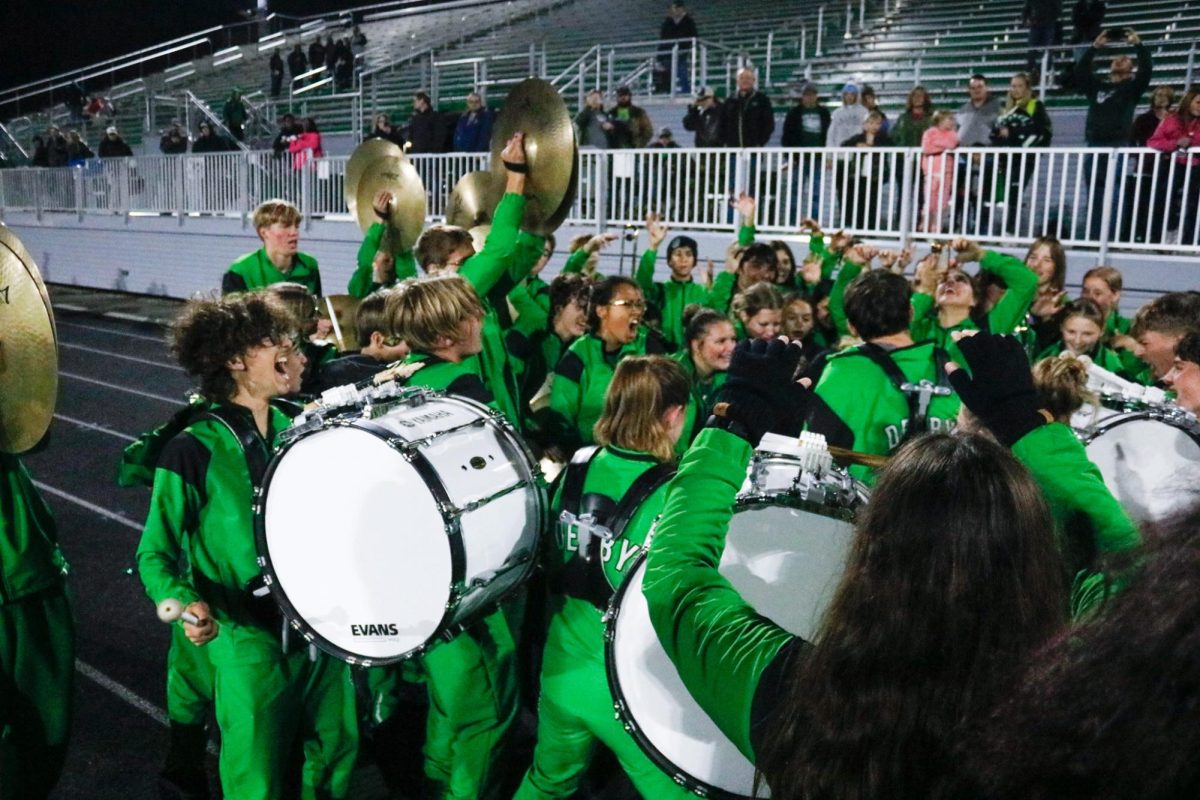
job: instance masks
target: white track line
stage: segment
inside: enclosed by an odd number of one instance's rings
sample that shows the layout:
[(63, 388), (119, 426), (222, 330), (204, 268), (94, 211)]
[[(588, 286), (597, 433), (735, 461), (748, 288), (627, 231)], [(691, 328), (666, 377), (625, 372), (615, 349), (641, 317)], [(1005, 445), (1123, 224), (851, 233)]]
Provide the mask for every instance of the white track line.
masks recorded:
[[(96, 669), (82, 660), (76, 659), (75, 667), (78, 672), (127, 703), (150, 717), (163, 726), (169, 726), (169, 718), (165, 711), (139, 695), (127, 687)], [(207, 751), (216, 756), (219, 752), (215, 743), (210, 740), (207, 744)]]
[(185, 370), (177, 365), (167, 362), (151, 360), (93, 348), (81, 345), (67, 343), (60, 340), (59, 346), (65, 348), (83, 351), (112, 358), (120, 359), (181, 372), (185, 372)]
[(60, 320), (56, 320), (56, 325), (60, 327), (66, 327), (75, 328), (129, 338), (155, 342), (161, 344), (165, 344), (165, 336), (153, 336), (124, 332), (102, 327), (93, 326)]
[(98, 385), (119, 391), (125, 392), (179, 406), (186, 404), (186, 399), (182, 397), (174, 398), (147, 392), (122, 386), (97, 379), (66, 372), (60, 371), (60, 376)]
[(129, 519), (122, 514), (110, 510), (57, 488), (35, 480), (34, 485), (39, 489), (51, 495), (71, 502), (93, 513), (141, 533), (143, 529), (142, 525)]
[(131, 436), (95, 423), (92, 423), (77, 419), (56, 412), (53, 417), (77, 426), (102, 433), (130, 442), (136, 441), (137, 437)]

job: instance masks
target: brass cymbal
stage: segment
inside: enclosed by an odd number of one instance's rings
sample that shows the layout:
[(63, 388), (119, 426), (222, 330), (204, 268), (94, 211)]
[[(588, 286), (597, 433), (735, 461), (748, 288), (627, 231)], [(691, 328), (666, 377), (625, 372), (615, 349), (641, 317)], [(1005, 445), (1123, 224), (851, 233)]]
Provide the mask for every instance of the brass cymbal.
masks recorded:
[[(380, 246), (395, 255), (402, 251), (411, 249), (422, 232), (426, 210), (426, 197), (423, 182), (412, 163), (405, 156), (388, 156), (370, 163), (358, 180), (356, 216), (361, 229), (366, 232), (372, 224), (383, 221), (386, 227), (384, 238)], [(380, 220), (373, 207), (374, 196), (381, 191), (389, 191), (393, 197), (390, 216), (386, 221)]]
[(472, 226), (467, 232), (471, 235), (476, 253), (482, 252), (486, 239), (491, 230), (491, 223)]
[(333, 342), (341, 352), (358, 349), (357, 332), (355, 321), (356, 313), (361, 300), (350, 295), (330, 295), (317, 299), (318, 314), (321, 319), (331, 319), (336, 320), (336, 324), (331, 332), (329, 340)]
[(6, 227), (0, 225), (0, 451), (15, 454), (29, 450), (43, 438), (52, 420), (58, 389), (58, 360), (56, 332), (49, 298), (37, 266), (18, 238)]
[(447, 201), (445, 218), (446, 224), (453, 225), (469, 229), (479, 225), (490, 224), (495, 208), (503, 193), (503, 185), (494, 172), (477, 171), (465, 174), (457, 182)]
[(403, 150), (395, 143), (385, 139), (373, 138), (365, 141), (355, 148), (346, 166), (343, 185), (344, 196), (350, 215), (357, 217), (358, 186), (362, 176), (369, 165), (384, 158), (404, 155)]
[(547, 81), (530, 77), (511, 90), (495, 123), (491, 145), (492, 171), (501, 177), (506, 173), (500, 155), (509, 138), (517, 131), (524, 131), (526, 158), (528, 169), (525, 192), (527, 200), (522, 225), (526, 230), (544, 235), (556, 229), (567, 213), (561, 209), (565, 200), (573, 195), (576, 178), (576, 139), (571, 117), (558, 91)]

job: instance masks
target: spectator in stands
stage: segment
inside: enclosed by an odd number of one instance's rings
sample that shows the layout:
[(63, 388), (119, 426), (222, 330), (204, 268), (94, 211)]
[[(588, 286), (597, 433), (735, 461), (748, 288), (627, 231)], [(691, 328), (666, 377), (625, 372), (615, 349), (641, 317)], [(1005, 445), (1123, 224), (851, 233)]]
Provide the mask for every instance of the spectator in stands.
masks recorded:
[(1095, 41), (1101, 34), (1106, 11), (1106, 0), (1077, 0), (1072, 9), (1072, 25), (1073, 29), (1071, 43), (1075, 45), (1074, 52), (1074, 59), (1077, 63), (1086, 51), (1090, 43)]
[(243, 141), (245, 136), (244, 127), (248, 117), (247, 110), (239, 87), (233, 87), (223, 107), (223, 121), (225, 125), (237, 141)]
[(654, 131), (648, 115), (641, 107), (633, 105), (631, 89), (625, 85), (617, 89), (617, 104), (609, 110), (608, 115), (612, 128), (609, 132), (609, 147), (616, 149), (639, 148), (645, 147), (653, 137)]
[(277, 47), (272, 52), (269, 62), (270, 84), (270, 94), (272, 98), (279, 98), (281, 91), (282, 83), (284, 75), (284, 63)]
[(303, 131), (289, 143), (288, 148), (293, 155), (293, 167), (298, 170), (304, 167), (310, 159), (318, 159), (324, 157), (321, 137), (317, 123), (313, 117), (307, 117), (304, 122)]
[[(1171, 230), (1179, 230), (1181, 241), (1186, 244), (1194, 243), (1194, 229), (1200, 198), (1200, 84), (1192, 84), (1183, 97), (1176, 112), (1166, 116), (1148, 142), (1148, 146), (1165, 153), (1174, 152), (1176, 164), (1174, 186), (1167, 186), (1169, 172), (1160, 177), (1159, 197), (1163, 200), (1170, 200), (1171, 211), (1168, 225)], [(1162, 208), (1165, 204), (1160, 202), (1157, 207)], [(1186, 196), (1183, 183), (1187, 183)]]
[(458, 119), (454, 133), (454, 151), (459, 152), (487, 152), (490, 148), (491, 133), (494, 120), (494, 113), (486, 107), (480, 94), (473, 92), (468, 95), (466, 100), (467, 110)]
[[(844, 188), (838, 184), (842, 197), (848, 205), (853, 197), (855, 209), (850, 221), (850, 227), (871, 229), (877, 226), (882, 198), (882, 188), (885, 184), (886, 161), (883, 157), (868, 155), (857, 159), (849, 165), (848, 178)], [(882, 132), (882, 114), (876, 110), (868, 113), (859, 133), (840, 143), (841, 147), (868, 148), (879, 148), (893, 146), (889, 137)]]
[(861, 90), (860, 101), (862, 105), (868, 112), (875, 111), (879, 111), (882, 121), (882, 125), (881, 132), (891, 135), (891, 123), (885, 112), (879, 107), (875, 90), (870, 84), (864, 84)]
[(943, 216), (949, 204), (955, 170), (955, 154), (948, 152), (959, 146), (955, 115), (947, 109), (937, 109), (931, 116), (931, 124), (922, 135), (921, 146), (923, 155), (921, 166), (925, 182), (924, 203), (919, 228), (927, 232), (940, 233), (943, 229)]
[(315, 69), (325, 65), (326, 52), (326, 48), (319, 37), (316, 37), (309, 47), (307, 55), (309, 67)]
[(364, 51), (368, 40), (365, 34), (360, 29), (356, 24), (352, 29), (351, 42), (352, 51), (356, 56)]
[(694, 146), (699, 147), (721, 147), (721, 123), (722, 111), (713, 91), (707, 87), (702, 87), (697, 94), (696, 102), (689, 105), (683, 121), (684, 128), (695, 133)]
[(49, 150), (44, 137), (38, 135), (32, 136), (32, 144), (33, 154), (31, 158), (31, 166), (36, 167), (49, 167)]
[(293, 138), (303, 133), (303, 126), (296, 122), (294, 115), (290, 113), (286, 113), (281, 118), (279, 131), (272, 144), (272, 149), (276, 155), (281, 155), (289, 151), (289, 145)]
[(574, 120), (581, 146), (605, 149), (609, 146), (609, 134), (614, 129), (608, 114), (603, 109), (603, 94), (595, 89), (585, 95), (585, 105), (576, 116)]
[[(1111, 60), (1109, 80), (1097, 79), (1092, 69), (1097, 50), (1113, 43), (1103, 32), (1084, 53), (1074, 73), (1074, 86), (1089, 99), (1084, 139), (1089, 147), (1114, 148), (1126, 146), (1130, 137), (1134, 112), (1152, 77), (1152, 61), (1150, 52), (1132, 29), (1126, 29), (1125, 40), (1136, 49), (1136, 75), (1134, 60), (1122, 53)], [(1090, 208), (1089, 236), (1095, 240), (1100, 237), (1108, 156), (1104, 154), (1089, 154), (1084, 161), (1085, 180), (1090, 174), (1095, 197), (1102, 199)], [(1120, 195), (1114, 194), (1114, 203)]]
[(326, 39), (324, 47), (324, 59), (320, 62), (313, 61), (310, 57), (310, 64), (314, 67), (323, 64), (331, 77), (334, 72), (338, 56), (338, 47), (342, 39), (336, 44), (331, 34)]
[(909, 93), (907, 97), (905, 111), (899, 115), (897, 122), (890, 134), (893, 145), (905, 147), (921, 147), (923, 133), (929, 129), (932, 123), (933, 104), (928, 92), (923, 86), (915, 86)]
[(178, 120), (172, 120), (170, 125), (160, 138), (160, 151), (164, 154), (180, 154), (188, 152), (189, 139)]
[(961, 105), (956, 113), (960, 145), (966, 147), (988, 146), (993, 126), (1002, 109), (1001, 101), (990, 94), (986, 79), (982, 74), (976, 73), (970, 77), (968, 84), (968, 101)]
[(1134, 119), (1129, 143), (1136, 147), (1146, 147), (1149, 140), (1163, 119), (1170, 114), (1174, 107), (1175, 97), (1175, 89), (1166, 83), (1153, 88), (1149, 109)]
[(672, 131), (668, 128), (664, 127), (659, 130), (657, 138), (648, 145), (650, 148), (665, 149), (679, 149), (679, 144), (674, 140)]
[(402, 133), (399, 128), (392, 125), (388, 114), (380, 112), (375, 115), (372, 131), (365, 138), (379, 138), (394, 142), (398, 145), (403, 146), (404, 140)]
[(308, 61), (302, 49), (301, 44), (297, 42), (287, 58), (287, 62), (291, 78), (294, 80), (306, 71), (308, 67)]
[(105, 132), (105, 136), (100, 142), (98, 146), (99, 158), (128, 157), (133, 157), (132, 150), (121, 136), (115, 126), (109, 126)]
[[(1005, 147), (1045, 147), (1050, 145), (1052, 140), (1052, 126), (1050, 118), (1043, 103), (1033, 96), (1030, 76), (1024, 73), (1018, 73), (1010, 80), (1010, 89), (1005, 107), (993, 126), (991, 138), (995, 145)], [(1007, 180), (1005, 225), (1008, 232), (1014, 232), (1021, 201), (1022, 188), (1034, 171), (1036, 160), (1023, 154), (1017, 154), (1010, 158), (998, 158), (999, 171), (1007, 173)]]
[(67, 134), (66, 151), (68, 165), (82, 164), (87, 159), (96, 157), (94, 153), (76, 130), (70, 130)]
[(199, 126), (199, 134), (192, 144), (192, 153), (208, 153), (225, 152), (237, 149), (235, 145), (212, 128), (211, 124), (206, 121), (202, 121)]
[(823, 147), (826, 143), (826, 136), (831, 124), (831, 116), (829, 110), (819, 102), (819, 95), (816, 85), (806, 82), (795, 97), (797, 103), (787, 114), (784, 121), (781, 145), (785, 147)]
[(84, 122), (84, 112), (87, 100), (86, 92), (77, 80), (73, 80), (63, 88), (63, 101), (70, 114), (72, 122)]
[(343, 37), (336, 45), (333, 52), (334, 62), (332, 68), (335, 85), (338, 91), (346, 91), (353, 85), (353, 79), (355, 58), (348, 39)]
[(1026, 0), (1022, 14), (1022, 22), (1028, 28), (1029, 36), (1028, 44), (1030, 49), (1027, 56), (1027, 71), (1035, 81), (1039, 75), (1042, 56), (1042, 48), (1052, 47), (1059, 41), (1060, 31), (1058, 19), (1061, 12), (1061, 0)]
[(115, 114), (115, 109), (109, 98), (99, 95), (90, 98), (84, 112), (86, 117), (89, 121), (94, 120), (99, 120), (100, 116), (111, 120)]
[(842, 89), (842, 105), (831, 113), (831, 122), (826, 135), (825, 147), (839, 147), (848, 139), (857, 135), (863, 131), (863, 124), (869, 112), (859, 102), (859, 87), (853, 83), (846, 83)]
[(655, 91), (660, 92), (669, 92), (671, 85), (670, 73), (674, 46), (678, 43), (675, 79), (678, 91), (683, 95), (691, 92), (690, 73), (690, 58), (692, 47), (691, 39), (698, 38), (697, 25), (683, 2), (672, 2), (669, 7), (667, 16), (660, 27), (660, 39), (665, 43), (660, 47), (655, 69)]
[(442, 138), (439, 114), (433, 109), (429, 95), (422, 90), (413, 95), (413, 112), (404, 131), (410, 153), (433, 153), (442, 151), (440, 145)]
[(66, 137), (58, 127), (52, 125), (48, 128), (47, 137), (47, 166), (54, 167), (66, 166), (68, 162)]
[(761, 147), (767, 145), (775, 125), (773, 105), (767, 95), (757, 90), (755, 73), (750, 67), (744, 67), (737, 72), (737, 92), (723, 103), (722, 132), (723, 145), (730, 147)]

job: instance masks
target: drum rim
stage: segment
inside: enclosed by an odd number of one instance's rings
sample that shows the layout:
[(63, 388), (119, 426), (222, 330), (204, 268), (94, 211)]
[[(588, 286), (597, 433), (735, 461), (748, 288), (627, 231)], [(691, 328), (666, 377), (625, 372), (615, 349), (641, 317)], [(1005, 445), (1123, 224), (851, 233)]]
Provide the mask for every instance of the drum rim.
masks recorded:
[[(684, 771), (657, 748), (645, 733), (629, 709), (619, 682), (615, 653), (617, 620), (622, 603), (634, 576), (648, 557), (651, 547), (645, 547), (634, 559), (626, 576), (611, 598), (604, 616), (605, 671), (614, 709), (621, 724), (648, 758), (675, 782), (698, 795), (724, 800), (753, 800), (752, 796), (739, 794), (713, 785)], [(816, 513), (841, 521), (852, 522), (857, 506), (852, 508), (838, 507), (806, 500), (788, 492), (780, 492), (775, 494), (738, 495), (734, 505), (734, 513), (741, 509), (759, 506), (782, 506)], [(865, 484), (854, 478), (857, 502), (861, 505), (864, 500)]]
[(1121, 412), (1102, 419), (1083, 440), (1085, 446), (1089, 445), (1102, 434), (1127, 423), (1139, 421), (1146, 421), (1162, 423), (1172, 427), (1184, 433), (1200, 446), (1200, 430), (1174, 419), (1158, 414), (1153, 409), (1142, 409), (1133, 411)]

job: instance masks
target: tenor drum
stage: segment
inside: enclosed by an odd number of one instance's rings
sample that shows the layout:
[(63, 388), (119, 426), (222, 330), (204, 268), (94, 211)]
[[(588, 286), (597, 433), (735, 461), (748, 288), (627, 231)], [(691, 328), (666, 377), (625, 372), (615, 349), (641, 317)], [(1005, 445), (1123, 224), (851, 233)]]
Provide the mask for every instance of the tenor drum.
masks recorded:
[(1196, 488), (1200, 483), (1200, 427), (1186, 414), (1150, 410), (1117, 414), (1104, 418), (1091, 434), (1084, 437), (1088, 458), (1098, 466), (1107, 486), (1133, 519), (1140, 523), (1159, 519), (1195, 501)]
[[(819, 477), (802, 469), (798, 461), (787, 456), (761, 453), (755, 457), (732, 518), (719, 571), (758, 612), (795, 635), (811, 640), (842, 576), (853, 535), (853, 514), (867, 499), (866, 487), (835, 468)], [(688, 692), (653, 630), (642, 589), (645, 567), (644, 551), (613, 599), (607, 618), (606, 664), (617, 713), (645, 753), (676, 782), (701, 795), (712, 797), (751, 797), (755, 768), (716, 726)]]
[(291, 438), (269, 465), (256, 508), (256, 543), (264, 580), (293, 627), (319, 648), (352, 664), (386, 664), (416, 655), (426, 646), (451, 636), (517, 586), (532, 569), (538, 536), (546, 516), (546, 502), (531, 454), (500, 415), (474, 401), (417, 389), (383, 404), (369, 404), (326, 420)]

